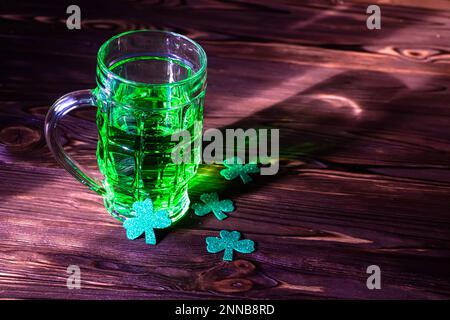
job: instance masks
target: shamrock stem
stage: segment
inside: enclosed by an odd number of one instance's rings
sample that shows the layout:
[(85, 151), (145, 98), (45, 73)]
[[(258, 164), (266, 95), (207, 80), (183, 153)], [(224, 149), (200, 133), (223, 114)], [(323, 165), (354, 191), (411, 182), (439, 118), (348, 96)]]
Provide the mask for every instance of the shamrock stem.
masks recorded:
[(216, 219), (222, 220), (228, 217), (226, 214), (225, 214), (220, 210), (218, 210), (214, 209), (213, 211), (214, 215), (218, 218)]
[(233, 259), (233, 249), (229, 248), (226, 248), (224, 252), (223, 260), (228, 261), (232, 261)]
[(156, 243), (156, 237), (153, 229), (149, 228), (145, 231), (145, 241), (148, 245), (149, 244), (155, 245)]
[(240, 176), (244, 184), (248, 183), (248, 182), (252, 181), (252, 179), (247, 173), (243, 172), (239, 174), (241, 175)]

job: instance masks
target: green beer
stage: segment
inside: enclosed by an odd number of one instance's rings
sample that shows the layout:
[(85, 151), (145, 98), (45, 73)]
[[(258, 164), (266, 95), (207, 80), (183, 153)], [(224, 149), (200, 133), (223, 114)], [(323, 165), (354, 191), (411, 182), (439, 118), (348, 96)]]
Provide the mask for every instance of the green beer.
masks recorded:
[[(56, 157), (64, 167), (78, 179), (103, 196), (106, 208), (114, 216), (121, 219), (132, 215), (131, 210), (132, 205), (136, 200), (152, 199), (155, 208), (168, 210), (173, 221), (180, 219), (189, 207), (188, 182), (195, 175), (200, 159), (200, 144), (202, 129), (204, 96), (206, 85), (206, 55), (200, 46), (186, 37), (169, 32), (151, 31), (133, 31), (116, 36), (103, 44), (98, 53), (97, 88), (90, 92), (80, 91), (65, 96), (56, 102), (53, 108), (55, 115), (49, 114), (47, 118), (49, 125), (48, 142)], [(97, 159), (100, 170), (104, 177), (101, 185), (85, 175), (67, 155), (59, 153), (59, 145), (53, 142), (51, 127), (56, 126), (57, 114), (58, 109), (70, 109), (75, 103), (78, 108), (89, 104), (97, 106), (97, 123), (99, 135), (97, 150)], [(181, 131), (186, 131), (191, 137), (190, 141), (182, 141), (183, 145), (190, 144), (190, 160), (186, 162), (173, 162), (172, 155), (174, 148), (181, 142), (173, 139), (173, 135)], [(56, 119), (52, 126), (52, 117)]]

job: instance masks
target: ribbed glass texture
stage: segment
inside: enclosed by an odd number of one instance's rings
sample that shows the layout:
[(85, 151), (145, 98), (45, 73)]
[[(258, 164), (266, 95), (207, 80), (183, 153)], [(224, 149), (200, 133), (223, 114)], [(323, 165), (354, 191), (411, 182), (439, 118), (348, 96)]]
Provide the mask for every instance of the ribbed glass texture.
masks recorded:
[[(136, 201), (151, 198), (156, 209), (167, 209), (173, 221), (180, 219), (188, 209), (189, 201), (187, 190), (189, 180), (195, 175), (200, 159), (200, 153), (204, 97), (206, 85), (206, 56), (202, 48), (190, 39), (170, 32), (148, 31), (135, 31), (114, 37), (104, 44), (99, 51), (97, 73), (97, 87), (94, 91), (94, 99), (97, 106), (97, 123), (99, 134), (97, 157), (100, 170), (105, 177), (103, 181), (105, 206), (111, 214), (119, 218), (130, 216), (132, 204)], [(174, 149), (181, 141), (186, 149), (190, 149), (190, 160), (185, 163), (174, 163), (172, 156)], [(172, 135), (181, 131), (189, 133), (190, 140), (172, 141)]]

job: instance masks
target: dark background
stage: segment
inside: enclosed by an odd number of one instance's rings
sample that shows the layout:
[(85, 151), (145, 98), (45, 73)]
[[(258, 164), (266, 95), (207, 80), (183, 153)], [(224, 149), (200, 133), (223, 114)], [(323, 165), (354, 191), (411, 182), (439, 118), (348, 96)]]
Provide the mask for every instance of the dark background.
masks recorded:
[[(323, 1), (89, 1), (2, 1), (0, 19), (0, 298), (150, 298), (154, 299), (269, 298), (281, 299), (330, 298), (442, 299), (450, 297), (449, 247), (450, 137), (449, 87), (450, 83), (450, 6), (447, 0)], [(43, 135), (43, 120), (51, 104), (66, 92), (95, 87), (96, 51), (108, 37), (127, 30), (144, 28), (172, 30), (197, 40), (208, 54), (208, 86), (204, 119), (206, 128), (280, 128), (280, 173), (274, 177), (261, 176), (245, 187), (240, 181), (226, 182), (219, 174), (222, 166), (202, 166), (190, 189), (193, 202), (206, 190), (234, 200), (238, 209), (222, 223), (211, 215), (201, 218), (190, 215), (175, 230), (161, 235), (158, 246), (146, 246), (143, 240), (128, 241), (121, 225), (106, 213), (101, 198), (82, 186), (57, 165), (46, 146)], [(65, 150), (94, 172), (96, 139), (95, 108), (90, 112), (76, 112), (63, 122)], [(207, 254), (204, 239), (222, 229), (238, 230), (258, 244), (256, 253), (238, 256), (234, 263), (221, 262), (221, 254)], [(82, 30), (68, 30), (65, 25), (67, 5), (76, 4), (81, 8)], [(382, 30), (366, 29), (367, 5), (381, 3)], [(366, 289), (366, 267), (377, 264), (381, 269), (382, 290)], [(66, 289), (67, 267), (73, 263), (81, 267), (81, 290)]]

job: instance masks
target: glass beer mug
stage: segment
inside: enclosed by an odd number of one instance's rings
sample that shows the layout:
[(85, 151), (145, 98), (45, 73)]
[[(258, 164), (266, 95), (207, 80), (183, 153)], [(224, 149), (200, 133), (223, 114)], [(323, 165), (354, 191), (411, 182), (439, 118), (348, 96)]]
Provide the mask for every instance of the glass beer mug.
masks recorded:
[[(198, 44), (186, 37), (172, 32), (141, 30), (123, 33), (113, 37), (103, 44), (99, 50), (97, 61), (97, 88), (69, 93), (56, 101), (47, 114), (45, 125), (45, 134), (48, 146), (59, 163), (78, 180), (103, 197), (105, 206), (109, 213), (120, 220), (132, 216), (131, 209), (134, 202), (150, 198), (157, 210), (166, 209), (174, 223), (185, 214), (189, 207), (188, 182), (196, 173), (200, 158), (200, 144), (196, 140), (201, 139), (204, 97), (206, 86), (206, 54)], [(87, 175), (72, 158), (65, 153), (59, 141), (56, 129), (61, 118), (72, 110), (91, 107), (97, 107), (98, 144), (96, 153), (99, 168), (104, 177), (103, 181), (99, 182)], [(190, 144), (191, 157), (189, 162), (174, 163), (172, 153), (180, 141), (173, 141), (173, 134), (181, 131), (189, 132), (191, 139), (182, 143)]]

